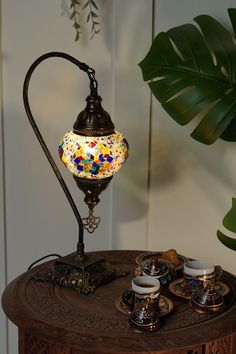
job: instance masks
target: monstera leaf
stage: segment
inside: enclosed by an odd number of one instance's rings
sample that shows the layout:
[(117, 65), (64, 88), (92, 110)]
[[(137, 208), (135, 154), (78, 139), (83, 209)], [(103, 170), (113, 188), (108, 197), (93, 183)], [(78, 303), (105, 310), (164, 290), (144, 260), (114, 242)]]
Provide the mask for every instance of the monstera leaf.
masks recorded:
[[(195, 139), (205, 144), (211, 144), (219, 138), (229, 141), (236, 141), (236, 38), (213, 18), (207, 15), (201, 15), (194, 19), (202, 31), (192, 24), (187, 24), (176, 27), (166, 32), (159, 33), (153, 42), (149, 52), (140, 64), (144, 80), (149, 81), (149, 85), (153, 93), (166, 111), (179, 125), (185, 125), (198, 116), (198, 123), (191, 136)], [(233, 198), (232, 207), (223, 220), (224, 227), (236, 235), (236, 198)], [(228, 236), (218, 230), (216, 237), (227, 247), (236, 251), (236, 239)], [(236, 34), (236, 9), (229, 9), (228, 11), (235, 36)]]
[[(157, 35), (147, 55), (139, 65), (142, 70), (144, 80), (149, 81), (149, 85), (153, 93), (166, 111), (179, 125), (186, 125), (197, 116), (201, 119), (191, 135), (195, 139), (205, 144), (212, 144), (219, 137), (228, 141), (236, 141), (236, 43), (234, 37), (218, 22), (213, 18), (207, 15), (200, 15), (193, 20), (199, 25), (201, 32), (194, 24), (187, 24), (179, 26)], [(234, 32), (236, 33), (236, 9), (229, 9), (228, 11)]]
[[(225, 216), (223, 220), (223, 224), (225, 228), (226, 228), (230, 231), (235, 233), (236, 235), (236, 198), (232, 198), (232, 207), (228, 213)], [(236, 238), (232, 238), (223, 234), (219, 229), (217, 232), (217, 236), (220, 241), (227, 247), (231, 249), (236, 251)]]

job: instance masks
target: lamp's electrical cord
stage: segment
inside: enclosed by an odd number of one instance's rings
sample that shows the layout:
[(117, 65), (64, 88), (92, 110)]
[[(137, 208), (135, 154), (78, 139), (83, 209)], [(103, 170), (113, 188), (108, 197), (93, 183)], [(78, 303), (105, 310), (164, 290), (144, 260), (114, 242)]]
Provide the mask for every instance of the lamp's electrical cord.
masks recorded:
[(45, 256), (43, 257), (42, 257), (39, 259), (35, 261), (29, 266), (27, 270), (29, 270), (36, 264), (45, 259), (51, 257), (55, 257), (60, 258), (63, 256), (56, 254), (50, 254)]

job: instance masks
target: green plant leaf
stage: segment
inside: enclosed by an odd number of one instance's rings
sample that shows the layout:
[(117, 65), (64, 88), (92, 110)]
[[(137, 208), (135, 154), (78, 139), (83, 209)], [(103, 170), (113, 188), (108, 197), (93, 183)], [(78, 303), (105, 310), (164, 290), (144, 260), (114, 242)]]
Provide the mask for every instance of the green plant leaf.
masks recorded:
[[(235, 233), (235, 237), (236, 235), (236, 198), (232, 198), (232, 206), (228, 213), (225, 216), (223, 220), (223, 226), (230, 231)], [(217, 232), (217, 236), (220, 241), (227, 247), (231, 249), (236, 250), (236, 238), (232, 238), (223, 234), (219, 229)]]
[(223, 220), (223, 224), (225, 228), (226, 228), (232, 232), (236, 233), (236, 198), (232, 198), (232, 206), (228, 213), (225, 216)]
[(229, 11), (228, 12), (232, 25), (234, 31), (234, 35), (236, 35), (236, 10), (235, 8), (231, 8), (227, 10)]
[(232, 238), (228, 236), (227, 236), (220, 231), (218, 229), (217, 234), (217, 236), (221, 243), (228, 248), (233, 250), (236, 251), (236, 239)]
[[(145, 81), (149, 81), (149, 85), (154, 95), (169, 115), (180, 125), (186, 125), (198, 115), (201, 117), (201, 121), (190, 135), (195, 139), (205, 144), (212, 144), (219, 137), (228, 141), (236, 141), (236, 46), (232, 36), (220, 23), (210, 16), (202, 15), (194, 18), (202, 32), (193, 24), (185, 24), (159, 34), (155, 38), (149, 51), (146, 56), (139, 64)], [(229, 9), (229, 14), (234, 30), (236, 29), (236, 9)]]

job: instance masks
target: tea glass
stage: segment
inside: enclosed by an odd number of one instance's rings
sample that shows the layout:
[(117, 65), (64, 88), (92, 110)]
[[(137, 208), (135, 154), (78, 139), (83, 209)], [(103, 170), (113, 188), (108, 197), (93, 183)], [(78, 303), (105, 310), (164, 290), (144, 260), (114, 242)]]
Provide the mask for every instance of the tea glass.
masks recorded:
[(211, 263), (205, 261), (195, 260), (193, 261), (189, 261), (184, 263), (183, 271), (184, 279), (183, 287), (183, 291), (187, 291), (190, 295), (198, 291), (201, 287), (206, 288), (210, 284), (214, 284), (221, 276), (222, 272), (222, 268), (219, 266), (215, 266)]
[(145, 275), (143, 276), (137, 276), (132, 280), (131, 289), (125, 290), (122, 296), (122, 299), (125, 304), (129, 306), (132, 311), (131, 315), (129, 317), (129, 324), (136, 329), (143, 331), (154, 331), (160, 328), (161, 324), (159, 314), (159, 306), (158, 306), (160, 294), (160, 284), (159, 280), (154, 277)]
[(125, 304), (129, 306), (132, 310), (135, 309), (136, 304), (137, 304), (141, 301), (147, 301), (157, 306), (158, 306), (159, 299), (160, 295), (160, 284), (159, 280), (154, 277), (145, 275), (141, 276), (138, 276), (133, 279), (132, 278), (131, 288), (124, 291), (122, 295), (122, 299)]

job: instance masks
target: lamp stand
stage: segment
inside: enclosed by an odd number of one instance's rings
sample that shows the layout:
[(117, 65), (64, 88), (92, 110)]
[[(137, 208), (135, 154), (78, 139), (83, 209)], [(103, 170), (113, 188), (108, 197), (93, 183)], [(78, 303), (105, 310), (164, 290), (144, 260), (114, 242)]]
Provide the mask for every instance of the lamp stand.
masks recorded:
[(53, 265), (35, 275), (34, 279), (43, 281), (47, 281), (62, 286), (75, 289), (80, 293), (87, 294), (93, 291), (97, 288), (109, 282), (122, 275), (128, 274), (110, 265), (104, 258), (86, 254), (84, 252), (84, 227), (90, 232), (97, 228), (100, 218), (94, 217), (93, 210), (99, 201), (99, 195), (108, 185), (112, 177), (102, 178), (95, 180), (74, 177), (77, 185), (85, 194), (85, 201), (89, 208), (89, 214), (88, 218), (82, 219), (75, 203), (61, 174), (40, 132), (36, 124), (31, 111), (28, 98), (28, 90), (31, 77), (36, 67), (43, 61), (52, 57), (59, 57), (68, 60), (77, 66), (88, 75), (90, 82), (90, 94), (87, 99), (87, 105), (84, 111), (80, 113), (74, 125), (74, 131), (85, 136), (91, 136), (92, 134), (96, 136), (105, 136), (114, 132), (114, 126), (108, 113), (104, 111), (101, 105), (101, 98), (97, 92), (97, 82), (95, 78), (95, 71), (87, 65), (79, 61), (67, 54), (59, 52), (51, 52), (41, 56), (32, 64), (27, 73), (25, 78), (23, 90), (23, 96), (25, 109), (31, 125), (42, 148), (63, 190), (69, 202), (78, 223), (79, 231), (79, 238), (77, 246), (77, 252), (57, 259)]

